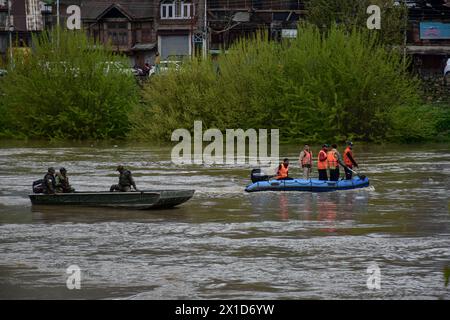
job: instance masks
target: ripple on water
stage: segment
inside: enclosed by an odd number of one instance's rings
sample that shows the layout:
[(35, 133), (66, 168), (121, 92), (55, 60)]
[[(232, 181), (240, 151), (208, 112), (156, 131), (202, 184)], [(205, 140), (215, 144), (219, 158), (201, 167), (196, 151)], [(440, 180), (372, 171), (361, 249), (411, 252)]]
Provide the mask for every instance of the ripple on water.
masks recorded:
[[(362, 165), (359, 170), (370, 178), (372, 185), (366, 189), (322, 194), (299, 193), (295, 192), (248, 194), (243, 191), (248, 181), (249, 166), (175, 166), (169, 161), (170, 148), (119, 148), (0, 148), (0, 257), (0, 288), (19, 283), (25, 286), (39, 288), (39, 297), (52, 297), (52, 288), (64, 286), (67, 266), (77, 263), (83, 270), (84, 297), (144, 299), (190, 298), (271, 299), (292, 298), (401, 298), (450, 299), (449, 292), (443, 285), (442, 269), (450, 263), (448, 199), (450, 156), (447, 149), (414, 150), (392, 149), (355, 151)], [(174, 188), (192, 188), (197, 190), (193, 199), (176, 210), (145, 212), (75, 209), (63, 211), (31, 211), (27, 195), (32, 181), (41, 178), (48, 166), (67, 166), (71, 175), (71, 181), (78, 190), (106, 190), (118, 179), (114, 168), (119, 162), (131, 168), (141, 189)], [(367, 267), (375, 262), (381, 267), (382, 290), (372, 293), (366, 289)], [(287, 156), (294, 159), (299, 155), (296, 147), (286, 151)], [(292, 176), (300, 173), (293, 161)], [(89, 289), (101, 292), (94, 296)]]

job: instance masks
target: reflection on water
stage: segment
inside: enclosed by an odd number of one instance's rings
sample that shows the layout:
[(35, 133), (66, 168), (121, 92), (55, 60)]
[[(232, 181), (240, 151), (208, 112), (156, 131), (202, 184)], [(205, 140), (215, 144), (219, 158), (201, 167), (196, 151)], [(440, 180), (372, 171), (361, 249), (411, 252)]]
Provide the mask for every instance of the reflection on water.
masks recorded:
[[(133, 299), (188, 298), (420, 298), (449, 299), (450, 295), (444, 285), (443, 270), (450, 262), (449, 216), (450, 154), (447, 146), (361, 146), (355, 150), (364, 174), (371, 178), (371, 187), (365, 189), (330, 193), (271, 192), (246, 194), (243, 190), (248, 181), (250, 166), (194, 166), (182, 167), (170, 164), (170, 148), (142, 146), (75, 146), (70, 148), (3, 145), (0, 152), (0, 298), (129, 298)], [(48, 166), (68, 167), (72, 182), (78, 190), (107, 190), (117, 179), (114, 169), (119, 162), (131, 167), (140, 189), (176, 188), (195, 188), (197, 192), (192, 200), (173, 210), (149, 211), (135, 211), (91, 208), (31, 207), (27, 197), (32, 181), (42, 177)], [(65, 269), (74, 263), (82, 268), (82, 290), (74, 292), (65, 288)], [(381, 267), (382, 290), (368, 291), (366, 269), (373, 261)], [(281, 152), (293, 159), (299, 154), (295, 147), (288, 147)], [(295, 176), (300, 170), (294, 166), (291, 170)]]

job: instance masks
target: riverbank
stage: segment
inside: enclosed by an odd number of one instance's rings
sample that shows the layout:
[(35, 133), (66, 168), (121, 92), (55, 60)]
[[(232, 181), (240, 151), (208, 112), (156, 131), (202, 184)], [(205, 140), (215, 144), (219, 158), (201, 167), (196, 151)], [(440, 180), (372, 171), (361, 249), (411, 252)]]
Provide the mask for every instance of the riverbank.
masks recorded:
[(178, 70), (170, 70), (153, 77), (141, 88), (130, 74), (121, 69), (105, 71), (104, 61), (115, 61), (119, 66), (125, 62), (121, 57), (115, 57), (106, 47), (89, 53), (89, 59), (79, 59), (80, 45), (89, 48), (91, 44), (85, 35), (64, 32), (56, 59), (43, 69), (42, 63), (53, 48), (47, 39), (36, 50), (36, 54), (0, 80), (0, 138), (9, 138), (57, 140), (116, 140), (169, 142), (174, 130), (184, 128), (192, 131), (194, 121), (201, 120), (205, 128), (228, 129), (279, 129), (281, 143), (312, 143), (356, 141), (405, 143), (450, 140), (450, 107), (448, 103), (433, 104), (428, 102), (427, 91), (422, 91), (420, 81), (410, 74), (402, 56), (382, 45), (374, 35), (362, 30), (349, 33), (345, 28), (335, 26), (325, 33), (310, 25), (299, 27), (297, 38), (280, 42), (270, 41), (267, 33), (238, 41), (220, 59), (189, 60)]

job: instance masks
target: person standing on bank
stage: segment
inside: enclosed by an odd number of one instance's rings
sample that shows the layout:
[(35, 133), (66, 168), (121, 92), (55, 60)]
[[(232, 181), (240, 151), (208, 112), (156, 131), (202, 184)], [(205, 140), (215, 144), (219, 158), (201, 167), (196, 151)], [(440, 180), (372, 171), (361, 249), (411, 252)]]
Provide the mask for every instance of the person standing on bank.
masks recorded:
[(299, 164), (303, 170), (303, 179), (307, 180), (310, 179), (311, 172), (312, 168), (312, 153), (310, 149), (309, 145), (306, 144), (301, 152), (299, 156)]
[(347, 145), (348, 145), (344, 152), (344, 160), (345, 168), (344, 166), (345, 171), (346, 179), (351, 181), (353, 172), (350, 170), (354, 168), (352, 167), (358, 168), (358, 164), (356, 162), (353, 157), (353, 153), (352, 148), (353, 150), (353, 143), (348, 141)]
[(117, 166), (117, 170), (119, 173), (119, 183), (115, 185), (111, 185), (110, 192), (118, 191), (123, 192), (130, 192), (132, 186), (136, 191), (140, 191), (137, 188), (131, 173), (131, 171), (127, 170), (121, 165)]
[(324, 144), (319, 152), (318, 157), (317, 164), (319, 175), (319, 180), (326, 181), (328, 180), (327, 170), (328, 166), (327, 159), (328, 161), (327, 153), (330, 145)]
[(56, 188), (55, 174), (55, 170), (53, 167), (49, 167), (51, 168), (48, 168), (48, 171), (44, 177), (43, 186), (43, 193), (46, 194), (55, 194)]

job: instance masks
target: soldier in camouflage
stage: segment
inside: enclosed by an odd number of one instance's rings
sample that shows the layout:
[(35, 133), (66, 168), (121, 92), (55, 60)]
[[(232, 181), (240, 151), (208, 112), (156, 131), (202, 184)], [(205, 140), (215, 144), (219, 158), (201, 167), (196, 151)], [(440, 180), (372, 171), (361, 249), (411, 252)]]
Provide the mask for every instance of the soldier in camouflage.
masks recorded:
[(115, 191), (126, 192), (130, 192), (132, 186), (136, 191), (140, 191), (137, 188), (131, 173), (130, 171), (125, 169), (122, 165), (120, 165), (116, 168), (119, 173), (119, 183), (115, 185), (112, 185), (110, 189), (111, 192)]
[(75, 189), (70, 186), (69, 179), (67, 175), (67, 170), (64, 168), (60, 168), (60, 172), (56, 174), (55, 183), (56, 181), (56, 193), (71, 193), (75, 192)]
[(49, 169), (48, 167), (48, 171), (44, 177), (43, 186), (43, 193), (48, 194), (54, 194), (56, 189), (56, 185), (55, 178), (54, 173), (55, 175), (55, 169), (52, 167), (50, 167)]

